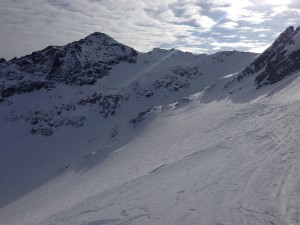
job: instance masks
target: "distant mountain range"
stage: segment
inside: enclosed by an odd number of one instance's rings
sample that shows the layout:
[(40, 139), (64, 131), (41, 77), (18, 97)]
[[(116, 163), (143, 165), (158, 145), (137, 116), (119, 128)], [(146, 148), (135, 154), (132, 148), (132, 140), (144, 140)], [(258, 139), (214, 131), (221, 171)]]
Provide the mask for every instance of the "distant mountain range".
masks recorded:
[[(51, 110), (46, 110), (42, 107), (31, 108), (27, 112), (17, 113), (10, 119), (15, 120), (21, 119), (27, 121), (31, 126), (30, 130), (32, 134), (38, 134), (51, 135), (56, 128), (63, 125), (79, 127), (84, 124), (87, 116), (67, 116), (67, 114), (76, 114), (76, 108), (89, 107), (96, 107), (101, 115), (105, 117), (114, 115), (122, 105), (126, 105), (129, 99), (140, 99), (151, 104), (141, 107), (135, 114), (155, 106), (176, 101), (195, 93), (210, 85), (216, 80), (226, 75), (236, 72), (240, 73), (233, 78), (239, 80), (249, 77), (255, 77), (255, 85), (259, 87), (277, 82), (300, 69), (299, 59), (300, 55), (300, 47), (299, 28), (288, 27), (267, 50), (260, 54), (233, 51), (221, 52), (210, 55), (203, 54), (197, 55), (173, 49), (169, 50), (157, 49), (147, 53), (140, 53), (132, 48), (119, 43), (105, 34), (96, 32), (81, 40), (60, 47), (50, 46), (45, 49), (20, 58), (15, 58), (9, 61), (1, 60), (0, 65), (0, 101), (3, 106), (13, 104), (15, 96), (31, 93), (31, 98), (35, 98), (42, 93), (49, 98), (56, 96), (62, 96)], [(64, 100), (64, 94), (61, 87), (66, 88), (77, 94), (70, 100)]]

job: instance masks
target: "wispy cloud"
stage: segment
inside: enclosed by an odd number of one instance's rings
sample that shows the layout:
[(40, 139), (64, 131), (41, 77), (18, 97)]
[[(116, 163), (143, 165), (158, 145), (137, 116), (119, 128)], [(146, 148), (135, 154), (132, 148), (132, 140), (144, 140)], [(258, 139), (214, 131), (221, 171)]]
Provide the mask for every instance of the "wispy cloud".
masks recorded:
[[(167, 0), (163, 1), (159, 0), (75, 0), (0, 0), (0, 57), (10, 58), (30, 53), (35, 50), (41, 49), (49, 45), (62, 45), (80, 39), (96, 31), (104, 32), (122, 43), (129, 45), (140, 51), (148, 51), (155, 47), (170, 48), (174, 47), (195, 52), (213, 52), (217, 50), (225, 50), (234, 47), (238, 50), (251, 50), (260, 46), (252, 46), (248, 43), (256, 43), (255, 39), (267, 45), (273, 41), (273, 35), (284, 30), (287, 25), (300, 25), (300, 4), (295, 0), (286, 1), (272, 0), (265, 0), (261, 1), (251, 0), (238, 1), (234, 0)], [(225, 44), (230, 35), (234, 44), (229, 46)], [(219, 43), (212, 46), (211, 43)]]
[(220, 24), (218, 27), (231, 30), (233, 29), (237, 29), (239, 24), (235, 22), (227, 22)]

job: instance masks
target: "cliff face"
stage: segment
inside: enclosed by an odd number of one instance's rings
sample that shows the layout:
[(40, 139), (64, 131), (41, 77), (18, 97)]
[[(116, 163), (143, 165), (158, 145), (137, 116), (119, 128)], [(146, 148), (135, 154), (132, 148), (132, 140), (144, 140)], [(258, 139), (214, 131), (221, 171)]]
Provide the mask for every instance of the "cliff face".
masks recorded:
[(271, 84), (275, 83), (281, 80), (285, 77), (291, 74), (300, 69), (300, 26), (296, 30), (291, 26), (286, 29), (275, 41), (270, 47), (261, 54), (247, 67), (242, 71), (238, 78), (241, 79), (244, 77), (254, 74), (256, 75), (255, 82), (258, 88), (264, 85)]

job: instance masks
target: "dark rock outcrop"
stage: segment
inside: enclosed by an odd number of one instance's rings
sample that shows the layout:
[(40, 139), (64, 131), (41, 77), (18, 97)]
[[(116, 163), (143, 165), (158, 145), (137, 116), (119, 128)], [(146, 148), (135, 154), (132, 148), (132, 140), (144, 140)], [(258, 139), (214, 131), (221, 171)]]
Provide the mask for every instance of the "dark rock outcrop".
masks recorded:
[(17, 83), (17, 84), (6, 87), (4, 86), (0, 86), (0, 94), (1, 98), (7, 98), (15, 94), (18, 94), (29, 93), (33, 91), (42, 89), (43, 88), (51, 88), (51, 83), (39, 81), (24, 81)]
[(119, 108), (122, 101), (126, 101), (128, 99), (127, 98), (119, 94), (113, 94), (107, 95), (94, 93), (92, 96), (88, 97), (85, 99), (80, 100), (78, 103), (80, 105), (97, 105), (99, 108), (99, 113), (103, 115), (105, 118), (109, 116), (115, 115), (117, 109)]
[(0, 58), (0, 64), (3, 63), (7, 62), (6, 61), (4, 58)]
[(296, 30), (291, 26), (286, 29), (275, 41), (272, 45), (255, 59), (249, 66), (244, 69), (238, 77), (239, 80), (249, 75), (253, 74), (257, 74), (255, 81), (258, 88), (264, 85), (271, 84), (275, 83), (281, 80), (285, 77), (291, 74), (300, 69), (300, 45), (299, 47), (300, 39), (300, 26)]

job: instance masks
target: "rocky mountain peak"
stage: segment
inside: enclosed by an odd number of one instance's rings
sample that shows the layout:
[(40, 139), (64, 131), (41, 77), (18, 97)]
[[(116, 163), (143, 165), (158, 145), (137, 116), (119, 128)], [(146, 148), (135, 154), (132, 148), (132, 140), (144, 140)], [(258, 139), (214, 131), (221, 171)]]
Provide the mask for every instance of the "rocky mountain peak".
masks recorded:
[(242, 71), (238, 77), (239, 80), (247, 76), (252, 75), (256, 75), (255, 82), (258, 88), (264, 85), (275, 83), (281, 80), (285, 77), (291, 74), (300, 69), (300, 39), (298, 34), (300, 30), (299, 26), (295, 31), (294, 26), (290, 26), (282, 33), (279, 36), (270, 47), (261, 54), (247, 67)]
[(285, 31), (280, 34), (278, 38), (274, 41), (273, 46), (274, 47), (276, 47), (280, 45), (284, 46), (294, 44), (294, 42), (293, 38), (299, 30), (299, 29), (295, 31), (294, 27), (293, 26), (289, 26)]
[(107, 76), (113, 65), (117, 64), (123, 61), (131, 63), (135, 63), (137, 55), (135, 50), (119, 43), (107, 35), (102, 33), (96, 32), (83, 39), (71, 43), (64, 46), (50, 46), (45, 49), (17, 59), (10, 60), (4, 64), (5, 61), (1, 59), (0, 64), (5, 66), (0, 66), (0, 81), (2, 85), (0, 85), (0, 102), (13, 95), (28, 92), (45, 88), (50, 89), (58, 83), (69, 85), (93, 85), (102, 77)]
[(98, 38), (102, 38), (111, 39), (111, 37), (104, 33), (99, 32), (95, 32), (91, 34), (86, 37), (87, 38), (93, 37)]
[(104, 33), (99, 32), (95, 32), (82, 39), (77, 43), (81, 44), (85, 43), (86, 45), (87, 43), (92, 44), (90, 43), (101, 45), (106, 45), (121, 44), (109, 36)]

